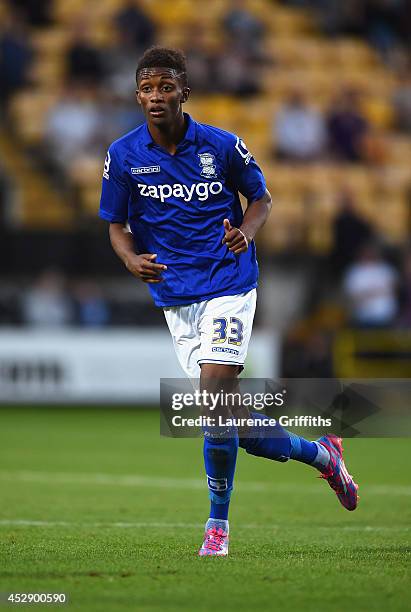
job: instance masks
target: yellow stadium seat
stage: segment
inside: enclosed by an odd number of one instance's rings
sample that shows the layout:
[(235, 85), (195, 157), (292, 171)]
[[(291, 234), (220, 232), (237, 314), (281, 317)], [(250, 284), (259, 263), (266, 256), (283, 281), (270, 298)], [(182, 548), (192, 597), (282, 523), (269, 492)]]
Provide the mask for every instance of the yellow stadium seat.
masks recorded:
[(44, 125), (46, 116), (48, 112), (53, 105), (57, 97), (57, 92), (40, 90), (36, 91), (29, 90), (20, 93), (14, 96), (11, 103), (10, 112), (14, 127), (21, 139), (27, 144), (33, 144), (41, 141), (44, 134)]

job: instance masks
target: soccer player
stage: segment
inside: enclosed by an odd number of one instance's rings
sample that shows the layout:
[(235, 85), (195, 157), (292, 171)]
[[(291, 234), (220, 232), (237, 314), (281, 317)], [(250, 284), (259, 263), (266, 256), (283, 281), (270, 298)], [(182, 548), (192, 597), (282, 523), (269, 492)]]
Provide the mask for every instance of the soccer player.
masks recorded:
[[(145, 52), (136, 67), (137, 99), (146, 117), (146, 123), (117, 140), (109, 148), (104, 166), (100, 216), (109, 222), (109, 233), (112, 247), (131, 273), (149, 285), (155, 304), (163, 309), (180, 364), (190, 378), (200, 378), (200, 385), (210, 390), (210, 382), (235, 385), (245, 360), (255, 311), (258, 273), (254, 237), (267, 219), (271, 206), (271, 199), (261, 170), (241, 139), (221, 129), (196, 122), (182, 109), (190, 94), (184, 54), (176, 50), (153, 46)], [(261, 414), (250, 413), (255, 425), (241, 437), (234, 431), (211, 429), (204, 432), (204, 458), (211, 509), (199, 555), (228, 555), (228, 512), (239, 445), (251, 454), (278, 461), (297, 460), (315, 467), (335, 491), (342, 505), (350, 511), (357, 506), (357, 486), (345, 468), (340, 437), (327, 435), (314, 442), (310, 442), (282, 428), (278, 423), (273, 427), (261, 424)], [(247, 198), (248, 205), (243, 215), (238, 192)]]

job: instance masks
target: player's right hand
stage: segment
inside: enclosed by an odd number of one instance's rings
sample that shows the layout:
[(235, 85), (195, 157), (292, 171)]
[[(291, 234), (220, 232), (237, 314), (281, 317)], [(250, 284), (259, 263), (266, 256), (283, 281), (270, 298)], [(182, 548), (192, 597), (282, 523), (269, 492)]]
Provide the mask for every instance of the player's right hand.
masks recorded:
[(127, 269), (136, 277), (147, 283), (159, 283), (165, 280), (161, 277), (161, 273), (167, 269), (167, 265), (154, 263), (154, 261), (158, 254), (142, 254), (138, 255), (136, 254), (127, 260), (126, 265)]

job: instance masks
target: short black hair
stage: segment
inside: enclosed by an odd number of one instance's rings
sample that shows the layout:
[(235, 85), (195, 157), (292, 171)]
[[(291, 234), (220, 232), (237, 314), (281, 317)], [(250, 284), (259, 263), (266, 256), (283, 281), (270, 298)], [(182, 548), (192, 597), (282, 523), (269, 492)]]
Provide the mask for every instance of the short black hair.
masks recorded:
[(158, 46), (152, 46), (145, 51), (138, 63), (136, 71), (136, 81), (138, 84), (138, 76), (140, 71), (145, 68), (154, 68), (161, 67), (174, 69), (180, 76), (185, 86), (187, 85), (187, 73), (186, 58), (184, 52), (180, 50)]

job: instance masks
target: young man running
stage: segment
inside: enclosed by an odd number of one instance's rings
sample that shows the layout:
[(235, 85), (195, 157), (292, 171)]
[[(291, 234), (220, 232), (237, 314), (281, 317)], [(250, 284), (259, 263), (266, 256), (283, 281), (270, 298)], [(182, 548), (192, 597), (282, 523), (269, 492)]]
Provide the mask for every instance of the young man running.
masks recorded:
[[(258, 273), (254, 237), (265, 222), (271, 209), (271, 198), (260, 169), (242, 141), (234, 135), (223, 130), (196, 122), (181, 109), (189, 96), (185, 58), (180, 51), (153, 46), (147, 50), (139, 62), (136, 73), (137, 97), (147, 122), (110, 145), (104, 166), (100, 216), (110, 223), (109, 231), (112, 247), (132, 274), (149, 285), (155, 304), (163, 308), (180, 364), (190, 378), (200, 378), (200, 386), (210, 390), (211, 385), (235, 386), (245, 360), (255, 311)], [(357, 486), (345, 468), (340, 437), (329, 434), (312, 443), (287, 431), (278, 424), (274, 428), (259, 424), (259, 413), (250, 413), (256, 425), (241, 437), (234, 431), (204, 431), (204, 457), (211, 507), (199, 555), (228, 555), (228, 512), (239, 445), (251, 454), (278, 461), (297, 460), (315, 467), (335, 491), (342, 505), (350, 511), (357, 507)], [(246, 197), (248, 205), (243, 215), (238, 192)]]

